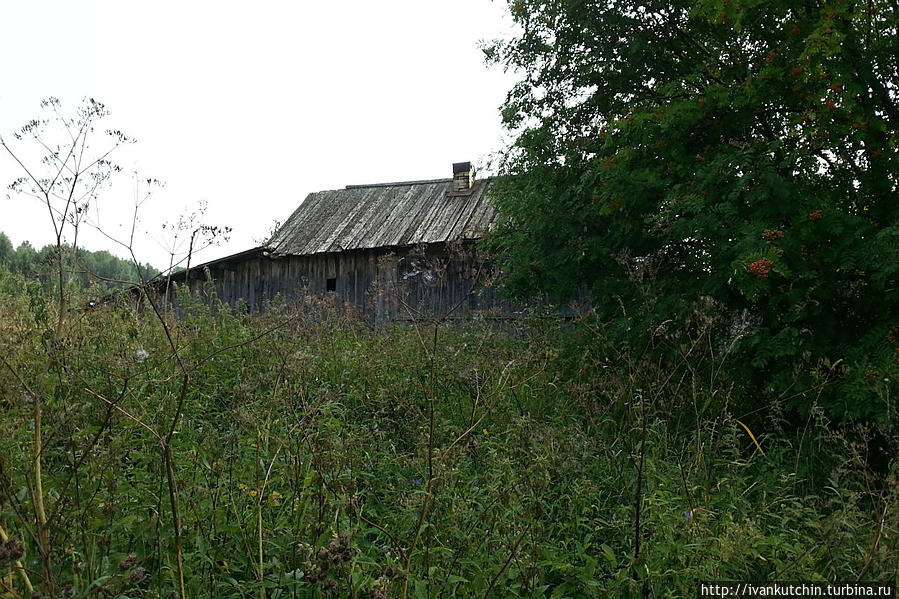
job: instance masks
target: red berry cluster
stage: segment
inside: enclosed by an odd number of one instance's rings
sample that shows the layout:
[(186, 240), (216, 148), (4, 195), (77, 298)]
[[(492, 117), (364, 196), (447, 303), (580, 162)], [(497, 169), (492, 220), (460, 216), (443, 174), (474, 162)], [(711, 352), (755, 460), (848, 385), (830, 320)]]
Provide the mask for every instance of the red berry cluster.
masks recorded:
[(891, 344), (896, 344), (896, 348), (897, 358), (896, 360), (899, 364), (899, 326), (894, 326), (888, 333), (886, 337), (887, 341)]
[(770, 271), (773, 262), (766, 259), (759, 259), (749, 265), (748, 268), (749, 273), (761, 279), (766, 279)]
[(823, 210), (819, 209), (812, 212), (808, 215), (809, 220), (813, 221), (817, 221), (822, 219), (823, 215)]
[(762, 234), (763, 238), (768, 241), (774, 241), (783, 237), (784, 234), (782, 230), (775, 230), (765, 229)]

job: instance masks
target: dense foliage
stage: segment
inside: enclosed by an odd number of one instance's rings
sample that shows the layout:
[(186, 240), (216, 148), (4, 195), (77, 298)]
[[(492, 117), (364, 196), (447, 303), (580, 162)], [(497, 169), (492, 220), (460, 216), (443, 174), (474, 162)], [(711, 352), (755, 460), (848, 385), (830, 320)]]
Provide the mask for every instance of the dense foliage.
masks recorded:
[[(588, 289), (598, 301), (594, 317), (507, 322), (418, 320), (405, 326), (374, 328), (319, 297), (271, 304), (257, 316), (217, 301), (213, 284), (196, 297), (178, 289), (177, 311), (144, 287), (92, 303), (97, 290), (64, 283), (79, 272), (134, 279), (110, 256), (72, 251), (63, 232), (76, 232), (86, 208), (78, 184), (108, 181), (116, 165), (49, 150), (42, 137), (53, 121), (32, 121), (14, 136), (38, 141), (56, 175), (19, 178), (13, 187), (47, 203), (58, 243), (44, 255), (0, 238), (0, 591), (14, 597), (531, 597), (695, 596), (697, 580), (866, 580), (899, 583), (899, 462), (882, 448), (895, 447), (896, 303), (895, 11), (893, 5), (708, 1), (645, 4), (515, 1), (510, 4), (524, 34), (487, 51), (529, 77), (512, 92), (504, 115), (519, 136), (506, 161), (497, 199), (510, 220), (493, 238), (514, 289), (572, 296)], [(89, 99), (75, 120), (61, 120), (74, 148), (84, 149), (104, 106)], [(831, 415), (881, 418), (833, 424)], [(128, 138), (111, 130), (113, 149)]]
[(899, 7), (885, 0), (587, 0), (563, 1), (511, 0), (510, 7), (521, 35), (485, 48), (492, 60), (517, 70), (523, 79), (510, 93), (502, 115), (517, 139), (505, 156), (497, 200), (509, 219), (490, 243), (503, 257), (511, 288), (523, 294), (546, 290), (561, 298), (591, 290), (601, 320), (617, 319), (623, 343), (642, 347), (659, 326), (691, 328), (697, 308), (713, 302), (722, 316), (714, 333), (718, 355), (728, 357), (727, 369), (740, 372), (746, 399), (761, 408), (773, 397), (785, 398), (804, 415), (818, 402), (832, 417), (891, 419), (899, 372), (899, 205), (897, 201), (899, 108), (896, 85), (899, 80)]
[(13, 273), (19, 273), (30, 279), (37, 279), (48, 285), (55, 282), (48, 266), (58, 263), (58, 255), (63, 255), (63, 268), (65, 272), (71, 274), (72, 278), (85, 287), (95, 283), (102, 288), (113, 288), (148, 280), (160, 272), (149, 264), (141, 264), (139, 273), (133, 261), (122, 259), (106, 251), (91, 251), (79, 247), (73, 254), (71, 246), (63, 245), (60, 249), (54, 244), (49, 244), (36, 251), (27, 240), (14, 248), (8, 236), (0, 231), (0, 265)]
[(182, 318), (134, 309), (131, 300), (86, 309), (76, 294), (59, 324), (59, 300), (49, 289), (0, 268), (0, 530), (5, 541), (0, 559), (0, 587), (13, 596), (58, 597), (179, 597), (179, 569), (186, 597), (526, 597), (695, 596), (697, 580), (874, 580), (896, 583), (899, 484), (895, 470), (872, 470), (866, 445), (848, 441), (817, 414), (800, 435), (784, 432), (775, 413), (750, 435), (729, 413), (733, 402), (727, 379), (710, 382), (699, 374), (707, 357), (704, 333), (691, 340), (697, 353), (673, 371), (660, 368), (652, 354), (620, 353), (602, 329), (573, 331), (542, 321), (497, 330), (481, 322), (450, 329), (429, 322), (377, 330), (335, 311), (325, 300), (273, 306), (262, 316), (237, 315), (213, 301), (209, 307), (181, 294)]

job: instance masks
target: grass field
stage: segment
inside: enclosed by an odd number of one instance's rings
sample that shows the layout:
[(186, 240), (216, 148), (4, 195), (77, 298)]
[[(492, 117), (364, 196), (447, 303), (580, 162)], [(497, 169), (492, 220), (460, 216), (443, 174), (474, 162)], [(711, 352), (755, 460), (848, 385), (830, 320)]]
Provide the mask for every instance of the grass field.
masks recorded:
[(898, 581), (897, 461), (872, 458), (875, 437), (882, 444), (884, 431), (860, 424), (834, 425), (814, 410), (798, 419), (774, 396), (748, 414), (739, 387), (727, 378), (726, 355), (717, 362), (700, 337), (675, 341), (691, 348), (678, 363), (662, 361), (650, 348), (642, 352), (612, 347), (596, 323), (559, 324), (547, 319), (529, 319), (499, 328), (482, 321), (449, 327), (433, 320), (376, 329), (336, 313), (325, 304), (273, 305), (265, 315), (252, 317), (182, 299), (183, 318), (112, 303), (92, 308), (74, 298), (64, 311), (40, 286), (4, 272), (0, 276), (0, 518), (5, 543), (0, 551), (0, 596), (85, 597), (292, 597), (693, 597), (699, 580)]

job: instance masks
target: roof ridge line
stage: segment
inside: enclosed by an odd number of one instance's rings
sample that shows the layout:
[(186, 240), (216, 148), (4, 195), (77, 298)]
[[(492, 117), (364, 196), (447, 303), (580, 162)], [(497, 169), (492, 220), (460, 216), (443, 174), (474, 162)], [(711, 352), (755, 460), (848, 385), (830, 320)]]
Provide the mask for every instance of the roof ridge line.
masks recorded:
[(440, 178), (442, 179), (419, 180), (398, 182), (351, 185), (347, 185), (345, 189), (373, 188), (399, 186), (429, 184), (451, 182), (453, 178)]

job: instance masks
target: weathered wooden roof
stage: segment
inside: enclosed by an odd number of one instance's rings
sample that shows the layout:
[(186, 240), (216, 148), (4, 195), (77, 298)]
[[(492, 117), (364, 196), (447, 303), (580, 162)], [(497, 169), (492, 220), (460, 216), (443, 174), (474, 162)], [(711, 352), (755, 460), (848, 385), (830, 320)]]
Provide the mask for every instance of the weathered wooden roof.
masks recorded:
[(283, 255), (300, 255), (454, 241), (481, 238), (496, 217), (496, 213), (484, 194), (490, 180), (478, 181), (466, 192), (451, 192), (452, 179), (350, 186), (344, 189), (311, 193), (275, 234), (267, 246), (272, 253)]

